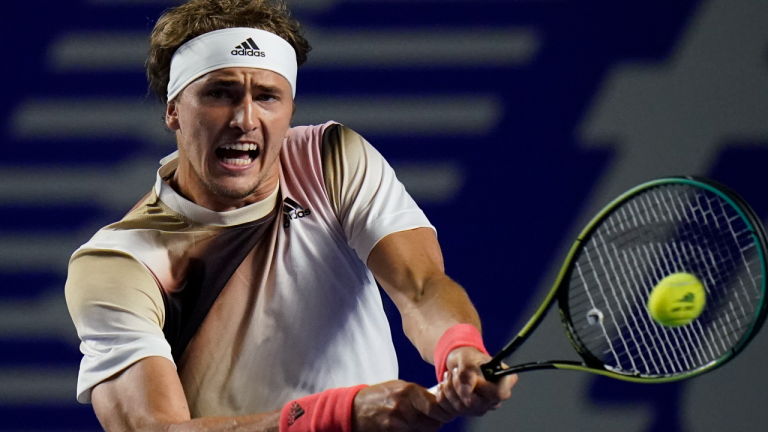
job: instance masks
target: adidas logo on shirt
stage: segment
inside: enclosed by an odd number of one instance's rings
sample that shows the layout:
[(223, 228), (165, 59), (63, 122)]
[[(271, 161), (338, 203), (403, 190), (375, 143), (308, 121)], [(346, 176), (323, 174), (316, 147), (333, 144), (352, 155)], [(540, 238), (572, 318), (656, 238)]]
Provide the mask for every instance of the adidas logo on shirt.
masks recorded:
[(311, 209), (305, 209), (289, 197), (284, 200), (283, 210), (284, 216), (284, 227), (289, 229), (292, 220), (296, 220), (302, 218), (311, 214)]
[(265, 52), (261, 51), (252, 38), (248, 38), (248, 39), (237, 46), (231, 52), (232, 55), (244, 56), (265, 57)]

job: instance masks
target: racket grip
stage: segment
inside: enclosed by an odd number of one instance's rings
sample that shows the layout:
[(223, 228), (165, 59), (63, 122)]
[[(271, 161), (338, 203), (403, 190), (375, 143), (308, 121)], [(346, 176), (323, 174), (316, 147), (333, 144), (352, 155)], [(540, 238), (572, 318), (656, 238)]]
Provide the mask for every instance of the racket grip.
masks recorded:
[(484, 377), (487, 381), (495, 383), (495, 382), (499, 381), (501, 377), (496, 374), (496, 371), (502, 370), (501, 364), (495, 358), (487, 363), (481, 365), (480, 367)]

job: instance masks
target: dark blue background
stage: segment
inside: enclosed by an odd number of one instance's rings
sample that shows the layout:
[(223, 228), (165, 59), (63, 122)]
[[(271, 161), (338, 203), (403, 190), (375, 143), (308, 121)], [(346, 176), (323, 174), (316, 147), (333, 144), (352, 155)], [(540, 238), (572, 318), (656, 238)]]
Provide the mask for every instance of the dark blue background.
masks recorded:
[[(296, 15), (309, 27), (331, 29), (494, 28), (516, 26), (532, 27), (541, 35), (542, 45), (532, 63), (524, 67), (503, 66), (392, 68), (307, 69), (299, 74), (298, 108), (302, 97), (373, 95), (495, 94), (503, 103), (503, 118), (490, 134), (479, 136), (400, 136), (369, 134), (365, 136), (394, 164), (438, 159), (461, 161), (467, 180), (454, 201), (446, 204), (422, 203), (425, 211), (438, 230), (448, 274), (467, 288), (482, 318), (488, 348), (493, 352), (503, 345), (542, 283), (551, 262), (563, 259), (557, 252), (596, 185), (616, 156), (610, 149), (581, 147), (576, 131), (611, 68), (622, 62), (661, 62), (670, 54), (700, 2), (694, 0), (626, 2), (532, 1), (351, 2), (320, 12), (297, 11)], [(90, 166), (95, 163), (111, 166), (142, 153), (162, 158), (170, 149), (149, 147), (134, 138), (117, 136), (108, 140), (17, 140), (10, 131), (10, 119), (23, 101), (32, 98), (98, 98), (118, 96), (155, 103), (153, 96), (146, 96), (146, 81), (141, 71), (104, 74), (53, 73), (48, 65), (46, 51), (57, 35), (71, 30), (149, 31), (164, 6), (95, 6), (86, 2), (45, 0), (34, 2), (5, 2), (0, 27), (3, 42), (1, 123), (3, 140), (0, 167)], [(129, 209), (104, 209), (95, 204), (64, 205), (0, 203), (0, 234), (73, 232), (97, 222), (110, 223)], [(768, 163), (767, 143), (723, 142), (723, 151), (707, 174), (739, 191), (764, 218), (768, 213), (768, 204), (762, 194)], [(597, 378), (585, 397), (605, 406), (647, 402), (655, 413), (649, 432), (682, 432), (678, 402), (682, 384), (639, 386)], [(0, 404), (0, 430), (29, 431), (98, 430), (91, 407), (78, 405), (73, 403)], [(49, 367), (79, 363), (77, 346), (45, 338), (1, 337), (0, 342), (0, 368)], [(65, 276), (56, 270), (28, 272), (0, 271), (0, 302), (33, 297), (55, 285), (63, 287)], [(394, 305), (386, 303), (400, 357), (402, 378), (431, 387), (435, 374), (403, 336)], [(445, 430), (461, 430), (461, 421), (451, 424)]]

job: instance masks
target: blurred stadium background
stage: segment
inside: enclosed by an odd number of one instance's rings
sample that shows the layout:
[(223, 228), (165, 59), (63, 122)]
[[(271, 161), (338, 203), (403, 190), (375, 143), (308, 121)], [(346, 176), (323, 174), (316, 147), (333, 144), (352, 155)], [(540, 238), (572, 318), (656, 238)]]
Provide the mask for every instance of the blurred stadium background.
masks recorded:
[[(483, 317), (489, 349), (494, 352), (520, 327), (548, 288), (575, 233), (593, 213), (621, 191), (644, 180), (671, 174), (701, 174), (720, 180), (740, 192), (765, 219), (768, 215), (768, 3), (764, 0), (659, 0), (608, 2), (556, 0), (288, 0), (315, 49), (299, 76), (296, 125), (336, 119), (362, 133), (390, 160), (403, 182), (438, 228), (449, 274), (466, 287)], [(173, 138), (161, 127), (162, 108), (148, 95), (142, 66), (150, 29), (163, 9), (179, 2), (171, 0), (43, 0), (4, 2), (0, 30), (3, 37), (0, 176), (0, 431), (100, 431), (90, 406), (77, 405), (74, 398), (79, 359), (78, 342), (62, 297), (69, 255), (98, 228), (119, 218), (152, 187), (158, 160), (173, 150)], [(581, 431), (694, 432), (766, 429), (768, 331), (764, 331), (745, 353), (723, 369), (687, 383), (641, 386), (571, 372), (541, 372), (522, 376), (513, 400), (486, 418), (455, 421), (445, 431)], [(430, 387), (435, 374), (403, 337), (397, 316), (391, 313), (404, 378)], [(537, 332), (526, 357), (538, 359), (567, 344), (554, 319)]]

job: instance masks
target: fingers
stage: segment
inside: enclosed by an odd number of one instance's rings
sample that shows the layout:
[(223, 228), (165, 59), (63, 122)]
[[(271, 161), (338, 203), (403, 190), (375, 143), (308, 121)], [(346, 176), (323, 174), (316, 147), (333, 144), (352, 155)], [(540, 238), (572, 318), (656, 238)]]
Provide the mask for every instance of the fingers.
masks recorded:
[(427, 390), (415, 384), (401, 381), (391, 381), (366, 388), (360, 391), (355, 398), (353, 410), (353, 430), (371, 432), (385, 431), (390, 432), (427, 432), (436, 431), (445, 423), (453, 419), (455, 415), (452, 411), (444, 409)]
[(454, 412), (460, 414), (465, 414), (468, 409), (458, 394), (454, 385), (451, 372), (447, 370), (444, 374), (443, 379), (439, 386), (438, 402), (443, 406), (446, 406)]
[(517, 375), (506, 376), (495, 382), (486, 380), (482, 373), (480, 366), (491, 358), (487, 355), (472, 348), (459, 348), (449, 355), (448, 364), (454, 367), (445, 374), (440, 386), (437, 401), (446, 410), (451, 409), (456, 415), (470, 415), (477, 416), (485, 414), (487, 411), (497, 409), (503, 401), (511, 398), (511, 388), (517, 383)]
[(402, 420), (393, 430), (404, 431), (438, 430), (443, 423), (438, 420), (431, 417), (427, 414), (430, 410), (426, 401), (421, 397), (410, 395), (392, 414), (394, 418)]
[[(501, 401), (505, 401), (511, 397), (511, 390), (518, 380), (517, 374), (512, 374), (510, 375), (505, 375), (495, 382), (491, 381), (486, 381), (489, 385), (478, 386), (477, 391), (484, 394), (490, 398), (497, 398)], [(502, 363), (502, 369), (509, 369), (506, 364)]]
[(458, 370), (446, 372), (445, 378), (439, 386), (440, 393), (438, 395), (437, 400), (440, 405), (451, 412), (455, 415), (482, 415), (498, 403), (484, 396), (473, 391), (468, 397), (460, 394), (461, 390), (459, 386), (468, 384), (460, 382)]
[(503, 377), (500, 381), (497, 386), (498, 390), (497, 393), (499, 397), (502, 401), (506, 400), (510, 398), (512, 393), (512, 387), (517, 383), (518, 379), (517, 374), (511, 374)]
[(472, 401), (472, 396), (478, 381), (478, 375), (483, 376), (478, 366), (471, 365), (473, 366), (461, 365), (465, 367), (458, 367), (453, 369), (453, 380), (459, 396), (465, 405), (469, 406)]
[(425, 389), (419, 386), (414, 385), (413, 390), (416, 394), (412, 395), (409, 399), (417, 411), (442, 424), (451, 421), (456, 415), (450, 410), (446, 410), (437, 402), (435, 397)]

